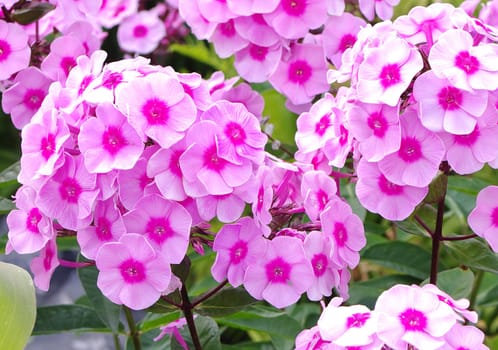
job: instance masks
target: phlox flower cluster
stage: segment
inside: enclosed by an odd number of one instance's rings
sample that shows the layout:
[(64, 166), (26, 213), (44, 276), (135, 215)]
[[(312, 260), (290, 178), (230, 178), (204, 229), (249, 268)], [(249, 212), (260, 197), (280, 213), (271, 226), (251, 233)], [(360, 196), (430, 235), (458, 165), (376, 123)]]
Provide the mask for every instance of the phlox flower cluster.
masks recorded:
[(364, 305), (353, 305), (349, 306), (341, 305), (344, 299), (337, 297), (332, 299), (322, 313), (315, 327), (302, 331), (296, 339), (296, 350), (312, 349), (319, 350), (346, 349), (379, 350), (383, 349), (402, 350), (411, 349), (426, 350), (456, 350), (469, 349), (484, 350), (489, 348), (483, 344), (484, 334), (477, 327), (463, 324), (468, 321), (474, 324), (477, 320), (477, 313), (468, 310), (469, 301), (465, 299), (455, 300), (434, 285), (429, 284), (422, 287), (414, 285), (396, 285), (385, 291), (379, 296), (372, 311)]
[(353, 153), (357, 197), (365, 208), (390, 220), (403, 220), (411, 214), (428, 193), (428, 186), (438, 174), (441, 164), (458, 174), (464, 175), (476, 172), (486, 164), (496, 168), (498, 156), (497, 66), (498, 52), (496, 29), (483, 20), (470, 17), (463, 9), (447, 4), (432, 4), (426, 8), (419, 6), (392, 22), (388, 21), (362, 27), (357, 34), (357, 40), (340, 55), (341, 63), (328, 71), (329, 83), (343, 83), (349, 80), (349, 87), (340, 87), (335, 97), (327, 93), (298, 118), (296, 140), (298, 146), (297, 159), (318, 169), (343, 166), (347, 156)]
[[(275, 89), (287, 97), (291, 106), (305, 105), (312, 101), (315, 95), (320, 94), (328, 90), (325, 74), (328, 65), (327, 58), (336, 65), (340, 64), (339, 55), (356, 41), (356, 33), (367, 23), (361, 18), (345, 13), (345, 0), (252, 0), (248, 1), (188, 0), (179, 0), (179, 10), (181, 15), (197, 37), (212, 42), (218, 55), (224, 58), (234, 55), (234, 64), (240, 76), (250, 82), (260, 82), (269, 81)], [(376, 14), (380, 18), (386, 20), (391, 18), (394, 6), (398, 4), (400, 0), (386, 1), (361, 1), (355, 4), (367, 20), (373, 20)]]

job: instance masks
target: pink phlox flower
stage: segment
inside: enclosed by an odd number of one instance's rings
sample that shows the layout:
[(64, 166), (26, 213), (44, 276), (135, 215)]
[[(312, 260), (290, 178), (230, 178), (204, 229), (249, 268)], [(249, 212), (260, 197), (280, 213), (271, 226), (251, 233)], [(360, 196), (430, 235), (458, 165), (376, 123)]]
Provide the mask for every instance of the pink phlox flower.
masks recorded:
[(328, 164), (328, 160), (322, 150), (318, 150), (309, 152), (301, 151), (303, 150), (299, 150), (295, 152), (294, 157), (296, 161), (295, 163), (300, 169), (304, 171), (315, 170), (320, 170), (329, 173), (332, 171), (332, 167)]
[(254, 192), (254, 199), (251, 201), (252, 205), (252, 213), (257, 226), (262, 230), (265, 236), (269, 235), (271, 229), (266, 225), (270, 224), (272, 217), (270, 210), (273, 200), (273, 177), (271, 169), (266, 166), (259, 166), (255, 178), (257, 188)]
[(57, 170), (41, 187), (35, 203), (40, 209), (44, 213), (48, 216), (57, 220), (60, 225), (67, 229), (76, 230), (88, 226), (92, 220), (92, 212), (99, 189), (96, 188), (96, 178), (95, 174), (90, 174), (85, 167), (81, 156), (74, 157), (66, 154), (64, 157), (64, 165)]
[(60, 265), (59, 260), (57, 256), (57, 247), (55, 237), (49, 240), (42, 249), (37, 257), (33, 258), (30, 264), (30, 269), (34, 276), (33, 281), (37, 288), (43, 291), (49, 291), (50, 281), (52, 276), (56, 268)]
[(336, 195), (337, 191), (337, 186), (334, 180), (324, 172), (319, 170), (314, 171), (308, 171), (303, 174), (301, 185), (301, 194), (304, 199), (303, 205), (309, 218), (314, 221), (317, 220), (329, 201), (332, 200), (339, 199)]
[(96, 185), (100, 190), (97, 200), (106, 200), (118, 193), (118, 183), (117, 181), (118, 171), (114, 170), (107, 173), (97, 174), (96, 179)]
[(139, 0), (103, 0), (99, 11), (97, 19), (102, 26), (109, 29), (121, 23), (125, 18), (137, 13)]
[(241, 16), (249, 16), (254, 14), (258, 14), (269, 13), (275, 10), (279, 4), (280, 0), (248, 0), (244, 1), (232, 0), (226, 0), (227, 5), (230, 10), (235, 14)]
[(450, 4), (438, 3), (433, 3), (426, 7), (422, 6), (417, 6), (412, 8), (407, 15), (400, 16), (395, 20), (393, 24), (399, 35), (410, 43), (414, 45), (426, 42), (430, 50), (434, 42), (438, 40), (439, 36), (446, 31), (453, 28), (453, 25), (451, 21), (451, 15), (454, 9), (454, 6)]
[(246, 108), (243, 104), (224, 101), (218, 101), (211, 105), (211, 107), (202, 114), (200, 119), (213, 121), (221, 128), (216, 134), (216, 143), (218, 156), (234, 164), (242, 164), (243, 160), (247, 159), (258, 165), (262, 164), (265, 157), (264, 147), (267, 141), (267, 136), (262, 133), (258, 119), (251, 113)]
[(63, 29), (62, 32), (63, 35), (73, 37), (81, 42), (85, 50), (85, 55), (90, 56), (94, 52), (100, 48), (107, 34), (106, 32), (102, 31), (102, 28), (94, 23), (89, 22), (88, 17), (84, 20), (78, 19), (71, 23), (68, 27)]
[(456, 323), (445, 336), (445, 344), (437, 350), (489, 350), (488, 346), (484, 345), (485, 334), (475, 326), (469, 325), (466, 326), (459, 323)]
[(132, 233), (122, 235), (119, 241), (106, 243), (99, 249), (96, 259), (96, 265), (99, 272), (97, 285), (104, 295), (116, 304), (123, 304), (135, 310), (144, 309), (154, 304), (168, 287), (172, 276), (170, 265), (165, 256), (156, 252), (144, 236)]
[(304, 37), (309, 30), (318, 28), (324, 24), (327, 18), (327, 3), (323, 0), (282, 0), (273, 12), (264, 15), (265, 20), (270, 24), (279, 35), (286, 39), (296, 39)]
[(216, 52), (219, 57), (223, 58), (227, 58), (248, 45), (249, 41), (238, 34), (237, 30), (234, 23), (234, 19), (229, 19), (228, 21), (218, 24), (216, 28), (213, 32), (209, 39), (213, 44)]
[(287, 227), (280, 230), (274, 233), (275, 236), (283, 236), (294, 237), (300, 239), (303, 243), (307, 235), (306, 231), (302, 231), (292, 228)]
[[(245, 208), (246, 202), (239, 194), (241, 191), (237, 186), (232, 193), (223, 195), (210, 195), (199, 197), (195, 199), (200, 217), (207, 222), (216, 217), (220, 222), (227, 223), (235, 221), (242, 215)], [(241, 193), (243, 197), (245, 193)]]
[[(162, 147), (166, 149), (183, 138), (186, 131), (193, 123), (196, 119), (197, 115), (197, 111), (194, 103), (190, 96), (186, 94), (180, 82), (175, 78), (165, 73), (159, 72), (152, 73), (142, 78), (133, 80), (120, 90), (116, 98), (116, 103), (121, 112), (127, 116), (129, 122), (137, 131), (144, 141), (147, 135)], [(168, 90), (168, 94), (163, 93)]]
[(50, 52), (41, 63), (41, 68), (42, 72), (52, 79), (59, 81), (64, 84), (72, 68), (77, 65), (76, 58), (87, 53), (81, 40), (73, 36), (60, 36), (53, 41), (50, 46)]
[(17, 73), (13, 85), (3, 92), (2, 97), (2, 108), (5, 113), (10, 113), (12, 122), (17, 129), (21, 129), (28, 124), (35, 113), (40, 107), (43, 100), (47, 94), (51, 80), (46, 76), (36, 67), (29, 67)]
[[(184, 327), (187, 323), (185, 317), (179, 319), (171, 322), (165, 325), (160, 327), (161, 333), (152, 340), (156, 342), (160, 340), (165, 336), (168, 335), (175, 338), (176, 340), (184, 350), (189, 350), (188, 346), (183, 337), (179, 331), (179, 329)], [(193, 317), (197, 317), (196, 313)]]
[(254, 14), (250, 16), (242, 16), (234, 19), (234, 24), (238, 34), (245, 39), (255, 45), (263, 47), (270, 47), (277, 44), (283, 40), (267, 22), (262, 14)]
[(256, 116), (261, 121), (264, 108), (264, 100), (261, 94), (252, 89), (252, 87), (248, 84), (243, 82), (228, 89), (223, 89), (219, 90), (212, 96), (214, 101), (226, 100), (232, 102), (237, 102), (241, 103), (246, 107), (248, 111)]
[(377, 47), (371, 48), (366, 55), (364, 60), (359, 67), (358, 74), (357, 97), (361, 102), (372, 103), (384, 103), (390, 106), (396, 106), (402, 94), (408, 87), (412, 79), (423, 67), (423, 62), (420, 54), (417, 49), (404, 40), (398, 37), (391, 37)]
[(348, 112), (349, 129), (354, 137), (358, 142), (358, 150), (367, 160), (373, 162), (381, 160), (386, 156), (399, 150), (401, 139), (401, 129), (399, 119), (399, 106), (393, 107), (383, 104), (367, 104), (359, 102), (352, 105)]
[(363, 224), (360, 218), (352, 212), (350, 205), (340, 199), (330, 200), (323, 212), (320, 215), (320, 221), (322, 225), (322, 230), (325, 235), (329, 237), (332, 244), (331, 253), (330, 257), (332, 262), (339, 267), (347, 267), (354, 268), (359, 262), (359, 251), (366, 245), (366, 241)]
[(211, 97), (209, 93), (208, 83), (203, 79), (201, 75), (197, 73), (178, 73), (177, 76), (185, 91), (193, 100), (199, 112), (199, 114), (207, 109), (213, 102)]
[[(194, 0), (197, 2), (199, 11), (204, 18), (210, 22), (221, 23), (225, 22), (238, 16), (238, 15), (233, 12), (230, 9), (226, 0), (221, 1), (215, 0)], [(180, 0), (180, 5), (181, 2), (186, 0)]]
[(484, 90), (476, 90), (471, 92), (457, 88), (446, 79), (439, 79), (433, 71), (427, 71), (418, 77), (415, 81), (413, 89), (413, 96), (418, 101), (419, 114), (422, 124), (428, 129), (435, 132), (446, 131), (452, 134), (460, 135), (469, 133), (475, 128), (478, 118), (481, 117), (486, 109), (488, 98), (488, 92)]
[(234, 65), (238, 73), (241, 77), (250, 82), (258, 83), (266, 81), (275, 71), (281, 59), (282, 53), (282, 45), (279, 43), (273, 45), (269, 47), (260, 46), (252, 43), (249, 43), (246, 47), (236, 52)]
[(275, 89), (290, 99), (293, 104), (303, 104), (311, 101), (315, 95), (323, 93), (329, 89), (329, 85), (326, 80), (327, 65), (323, 53), (321, 46), (313, 44), (295, 44), (292, 48), (289, 56), (286, 60), (282, 60), (277, 67), (274, 73), (270, 76), (269, 80)]
[(345, 300), (349, 299), (349, 285), (351, 278), (351, 273), (349, 269), (345, 268), (338, 270), (339, 276), (339, 280), (337, 285), (336, 286), (337, 291), (340, 297), (344, 299)]
[(278, 308), (286, 307), (297, 302), (300, 297), (309, 287), (313, 281), (314, 275), (310, 262), (305, 257), (302, 241), (293, 237), (279, 236), (268, 242), (266, 251), (259, 252), (259, 259), (248, 266), (244, 278), (244, 286), (249, 293), (256, 299), (263, 299)]
[(147, 178), (154, 178), (157, 187), (163, 196), (167, 199), (179, 201), (186, 200), (187, 196), (183, 187), (183, 176), (179, 161), (180, 157), (186, 149), (187, 147), (184, 139), (167, 149), (162, 148), (152, 155), (147, 164)]
[(378, 164), (369, 162), (362, 158), (357, 165), (357, 170), (358, 181), (355, 188), (356, 194), (362, 206), (373, 213), (377, 213), (386, 219), (396, 221), (406, 219), (414, 210), (419, 203), (424, 199), (428, 192), (428, 186), (422, 187), (417, 187), (406, 185), (398, 185), (391, 182), (383, 175), (379, 169)]
[(476, 201), (476, 206), (471, 212), (468, 217), (468, 224), (475, 234), (485, 239), (491, 247), (494, 252), (498, 252), (498, 200), (497, 202), (498, 194), (498, 186), (487, 186), (479, 192)]
[(447, 150), (446, 159), (455, 172), (462, 175), (469, 174), (479, 171), (483, 167), (486, 162), (491, 162), (498, 158), (498, 140), (496, 136), (498, 131), (497, 115), (489, 113), (481, 117), (471, 132), (464, 135), (454, 135), (446, 133), (438, 134), (444, 142)]
[(88, 259), (94, 260), (100, 247), (107, 242), (118, 241), (121, 236), (127, 232), (119, 208), (117, 207), (116, 198), (112, 197), (104, 201), (97, 201), (93, 215), (93, 223), (89, 226), (78, 230), (76, 238), (81, 248), (81, 254)]
[(268, 154), (267, 160), (268, 158), (267, 166), (270, 167), (272, 174), (272, 178), (274, 190), (274, 195), (273, 206), (278, 207), (295, 206), (295, 203), (302, 203), (303, 199), (300, 188), (301, 186), (301, 173), (296, 165), (283, 161), (278, 158)]
[(215, 71), (210, 77), (207, 81), (210, 93), (213, 101), (224, 99), (224, 95), (231, 89), (233, 88), (235, 84), (241, 79), (237, 76), (227, 79), (225, 79), (224, 73), (220, 71)]
[(447, 304), (440, 301), (436, 295), (417, 286), (397, 285), (382, 293), (377, 300), (374, 311), (379, 314), (377, 329), (377, 335), (388, 346), (395, 349), (405, 349), (409, 344), (419, 349), (433, 350), (438, 349), (445, 344), (444, 337), (457, 321), (457, 316)]
[(57, 2), (57, 5), (52, 13), (55, 18), (55, 22), (54, 24), (60, 31), (65, 32), (69, 26), (70, 26), (75, 22), (82, 19), (82, 18), (91, 23), (93, 27), (100, 29), (100, 25), (97, 22), (98, 13), (102, 3), (102, 0), (94, 1), (96, 0), (65, 0)]
[(157, 194), (151, 194), (140, 199), (137, 203), (134, 209), (130, 211), (123, 216), (124, 223), (128, 232), (143, 234), (155, 249), (163, 255), (170, 263), (177, 264), (181, 262), (185, 255), (188, 247), (192, 219), (186, 209), (176, 202), (168, 200)]
[(87, 169), (92, 173), (105, 173), (115, 169), (129, 169), (133, 168), (141, 155), (144, 148), (144, 144), (136, 131), (128, 122), (126, 118), (115, 106), (108, 102), (96, 106), (96, 117), (87, 119), (81, 126), (80, 132), (78, 136), (78, 143), (84, 158)]
[(318, 326), (315, 326), (310, 329), (306, 329), (300, 332), (297, 336), (295, 342), (295, 350), (330, 350), (329, 346), (330, 342), (323, 340), (321, 337)]
[(11, 248), (21, 254), (28, 254), (36, 252), (42, 249), (49, 240), (53, 238), (55, 233), (51, 220), (35, 205), (36, 193), (35, 189), (28, 186), (22, 186), (16, 191), (15, 202), (17, 209), (10, 211), (6, 220), (8, 228), (8, 237)]
[(217, 25), (217, 23), (213, 21), (208, 19), (201, 13), (199, 1), (179, 0), (178, 7), (180, 15), (190, 27), (193, 34), (200, 40), (208, 39), (211, 36)]
[(252, 175), (252, 162), (246, 158), (240, 158), (240, 163), (236, 164), (223, 158), (219, 150), (217, 143), (217, 136), (223, 129), (213, 121), (209, 120), (204, 120), (191, 127), (186, 137), (186, 141), (189, 146), (185, 152), (180, 156), (180, 167), (184, 176), (184, 187), (187, 194), (197, 197), (207, 194), (220, 195), (228, 194), (233, 192), (234, 187), (240, 186), (247, 182)]
[(372, 21), (375, 17), (375, 13), (381, 19), (385, 21), (391, 19), (393, 12), (393, 7), (399, 4), (400, 0), (377, 0), (373, 1), (369, 0), (359, 0), (359, 4), (360, 10), (365, 17), (366, 17), (368, 21)]
[(347, 49), (353, 46), (357, 39), (357, 33), (359, 32), (360, 28), (365, 26), (366, 22), (361, 18), (346, 12), (339, 16), (333, 16), (329, 18), (325, 24), (322, 37), (323, 43), (323, 47), (326, 57), (330, 59), (336, 68), (340, 68), (342, 55)]
[(69, 142), (70, 134), (67, 126), (63, 119), (55, 109), (41, 111), (32, 119), (30, 123), (23, 128), (21, 135), (22, 139), (21, 144), (22, 154), (20, 162), (21, 164), (21, 170), (18, 178), (20, 182), (26, 184), (42, 176), (47, 176), (52, 175), (54, 171), (62, 165), (63, 161), (62, 155), (66, 142)]
[(407, 109), (400, 118), (401, 128), (401, 140), (400, 149), (396, 152), (386, 156), (378, 163), (380, 171), (391, 182), (398, 185), (408, 185), (418, 187), (423, 187), (428, 185), (437, 173), (440, 164), (445, 154), (444, 142), (434, 133), (424, 128), (420, 122), (416, 113), (413, 109)]
[(0, 80), (6, 80), (13, 74), (22, 70), (28, 67), (30, 61), (31, 51), (28, 45), (28, 37), (22, 27), (16, 23), (8, 23), (1, 19), (0, 20)]
[(318, 231), (311, 231), (306, 237), (303, 244), (306, 256), (310, 262), (314, 273), (314, 279), (307, 291), (307, 295), (310, 300), (320, 300), (324, 296), (330, 296), (334, 288), (338, 283), (339, 280), (338, 267), (333, 264), (330, 258), (332, 246), (329, 237)]
[(159, 18), (157, 12), (150, 10), (152, 11), (142, 11), (135, 13), (130, 16), (125, 18), (119, 25), (117, 33), (117, 37), (119, 45), (124, 51), (137, 53), (140, 54), (148, 54), (155, 50), (166, 34), (166, 29), (163, 21)]
[(498, 68), (496, 65), (496, 60), (498, 56), (498, 47), (494, 44), (485, 44), (474, 46), (474, 42), (470, 33), (460, 29), (451, 29), (442, 34), (432, 48), (429, 54), (429, 62), (435, 75), (441, 78), (446, 78), (457, 88), (469, 91), (476, 89), (480, 89), (492, 91), (498, 89)]
[(335, 297), (329, 303), (322, 313), (317, 323), (322, 339), (329, 341), (333, 344), (349, 349), (349, 347), (359, 347), (362, 349), (380, 349), (383, 345), (376, 336), (378, 315), (362, 305), (340, 306), (343, 300), (342, 298)]
[(486, 24), (490, 26), (495, 26), (493, 27), (498, 28), (498, 2), (496, 1), (491, 1), (485, 4), (479, 4), (482, 6), (480, 11), (479, 14), (479, 18)]
[(346, 117), (339, 107), (333, 115), (333, 119), (331, 119), (331, 127), (333, 131), (333, 136), (327, 140), (323, 148), (323, 152), (329, 161), (329, 165), (340, 168), (344, 167), (347, 158), (353, 147), (353, 141), (354, 139), (349, 129), (349, 126)]
[(246, 271), (249, 266), (255, 263), (263, 256), (266, 250), (268, 241), (262, 237), (260, 229), (256, 225), (253, 219), (248, 217), (244, 217), (232, 224), (224, 225), (216, 235), (214, 240), (213, 249), (216, 253), (216, 258), (211, 268), (211, 272), (215, 280), (220, 282), (227, 278), (229, 283), (234, 287), (240, 286), (243, 282)]
[[(451, 307), (457, 314), (457, 316), (462, 316), (469, 321), (475, 324), (478, 320), (478, 316), (477, 312), (468, 310), (470, 303), (468, 299), (463, 298), (456, 300), (446, 293), (440, 290), (436, 285), (431, 284), (427, 284), (423, 286), (422, 285), (422, 289), (427, 290), (433, 293), (437, 296), (439, 300), (445, 303)], [(459, 318), (463, 323), (464, 319)]]
[(323, 148), (327, 141), (335, 137), (335, 131), (333, 126), (336, 119), (336, 114), (339, 114), (336, 101), (333, 95), (326, 93), (323, 97), (312, 105), (310, 110), (301, 114), (300, 115), (297, 120), (297, 131), (295, 137), (296, 143), (300, 150), (304, 152), (309, 152)]
[(332, 16), (341, 16), (344, 14), (345, 8), (345, 0), (326, 0), (327, 6), (328, 14)]

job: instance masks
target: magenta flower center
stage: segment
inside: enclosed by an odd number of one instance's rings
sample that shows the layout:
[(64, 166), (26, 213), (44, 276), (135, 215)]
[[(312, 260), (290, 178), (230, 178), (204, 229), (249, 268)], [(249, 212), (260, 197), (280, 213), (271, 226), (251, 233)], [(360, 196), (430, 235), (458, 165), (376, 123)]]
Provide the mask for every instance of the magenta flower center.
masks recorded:
[(55, 135), (51, 134), (48, 134), (47, 136), (41, 139), (40, 150), (42, 155), (45, 160), (47, 160), (54, 154), (55, 150)]
[(223, 35), (227, 37), (233, 37), (236, 33), (233, 20), (230, 20), (227, 22), (219, 25), (220, 30)]
[(176, 176), (181, 178), (182, 174), (180, 166), (179, 159), (183, 152), (181, 151), (173, 151), (172, 155), (171, 156), (169, 166), (169, 170)]
[(4, 61), (5, 60), (9, 57), (11, 52), (11, 48), (10, 44), (6, 41), (2, 40), (0, 40), (0, 62)]
[(477, 125), (476, 125), (474, 129), (470, 134), (464, 135), (455, 135), (454, 137), (455, 143), (462, 145), (468, 146), (472, 146), (478, 139), (480, 135), (480, 131)]
[(416, 161), (422, 158), (422, 154), (421, 145), (417, 138), (409, 137), (402, 139), (399, 152), (398, 153), (401, 159), (406, 162), (411, 163)]
[(289, 280), (292, 267), (290, 264), (280, 257), (277, 257), (272, 260), (266, 264), (266, 275), (269, 282), (276, 283), (285, 283)]
[(27, 229), (33, 233), (39, 233), (38, 225), (42, 218), (42, 216), (38, 208), (32, 208), (29, 212), (27, 217), (26, 220), (26, 225)]
[(470, 75), (471, 75), (478, 71), (479, 69), (480, 64), (478, 59), (474, 56), (470, 55), (471, 54), (467, 51), (463, 51), (459, 53), (458, 53), (454, 61), (455, 66), (462, 70), (466, 73)]
[(133, 36), (137, 38), (141, 38), (145, 37), (148, 33), (148, 28), (145, 26), (141, 24), (137, 25), (136, 25), (133, 30)]
[(123, 78), (122, 74), (117, 72), (112, 72), (106, 71), (103, 75), (103, 81), (102, 86), (110, 90), (113, 89), (122, 82)]
[(407, 331), (424, 331), (427, 325), (427, 319), (425, 315), (420, 311), (416, 309), (408, 308), (399, 315), (399, 319), (401, 323)]
[(246, 138), (246, 134), (244, 130), (240, 124), (233, 122), (229, 122), (225, 127), (224, 133), (230, 140), (233, 144), (238, 145), (243, 144)]
[(463, 96), (462, 92), (459, 89), (452, 86), (446, 86), (440, 90), (437, 96), (438, 98), (438, 102), (441, 107), (446, 110), (452, 110), (459, 109), (462, 102)]
[(111, 223), (108, 219), (104, 217), (99, 217), (96, 223), (96, 232), (97, 238), (101, 241), (109, 241), (112, 237), (111, 227)]
[(347, 318), (346, 324), (347, 328), (360, 328), (364, 326), (364, 325), (370, 317), (370, 313), (366, 312), (368, 313), (356, 313)]
[(378, 185), (380, 190), (387, 195), (391, 196), (403, 194), (403, 187), (395, 184), (386, 179), (384, 175), (381, 174), (378, 179)]
[(39, 89), (27, 89), (24, 96), (23, 102), (25, 106), (32, 110), (36, 110), (40, 107), (41, 103), (45, 96), (45, 92), (43, 90)]
[(378, 137), (379, 138), (383, 138), (388, 128), (388, 123), (386, 119), (381, 112), (373, 112), (368, 118), (367, 123), (370, 128), (373, 132), (374, 136)]
[(247, 242), (243, 240), (238, 240), (230, 249), (230, 262), (235, 265), (239, 264), (242, 260), (244, 260), (247, 255), (248, 249)]
[(298, 60), (293, 62), (289, 65), (288, 72), (288, 77), (291, 82), (298, 84), (303, 84), (309, 80), (312, 74), (312, 67), (304, 60)]
[(82, 193), (82, 189), (77, 180), (73, 178), (66, 178), (62, 183), (59, 188), (59, 191), (62, 199), (70, 203), (77, 203), (80, 195)]
[(312, 259), (311, 262), (315, 276), (320, 277), (325, 273), (328, 266), (328, 259), (326, 255), (321, 253), (319, 254), (315, 254)]
[(167, 218), (160, 217), (158, 218), (150, 218), (146, 226), (145, 230), (149, 238), (159, 244), (161, 244), (166, 240), (174, 234), (170, 226), (169, 222)]
[(169, 108), (164, 101), (157, 98), (151, 98), (145, 102), (141, 109), (142, 114), (145, 116), (149, 124), (155, 125), (159, 124), (163, 124), (167, 122), (169, 115)]
[(49, 271), (51, 267), (52, 264), (51, 263), (55, 253), (50, 244), (48, 244), (45, 251), (45, 256), (43, 260), (43, 266), (45, 270), (45, 271)]
[(70, 56), (69, 56), (61, 58), (60, 67), (61, 67), (66, 76), (68, 76), (71, 69), (77, 65), (77, 63), (74, 57)]
[(492, 212), (491, 217), (492, 225), (496, 227), (498, 227), (498, 207), (495, 207)]
[(267, 23), (264, 18), (263, 15), (259, 14), (256, 14), (252, 15), (252, 18), (255, 23), (262, 25), (266, 25)]
[(339, 45), (339, 52), (343, 53), (345, 50), (353, 46), (357, 39), (356, 36), (355, 36), (351, 34), (347, 34), (342, 37), (340, 42)]
[(391, 86), (398, 84), (401, 81), (400, 70), (397, 64), (388, 64), (383, 67), (379, 76), (380, 81), (385, 90)]
[(282, 0), (281, 3), (283, 10), (290, 16), (292, 16), (297, 17), (302, 15), (306, 10), (306, 5), (307, 5), (305, 0)]
[(119, 267), (121, 275), (126, 283), (133, 284), (141, 282), (146, 279), (146, 270), (144, 264), (140, 261), (136, 260), (132, 258), (129, 258), (121, 263)]
[(203, 156), (204, 164), (207, 168), (212, 170), (219, 171), (225, 167), (226, 163), (226, 162), (218, 156), (217, 152), (216, 145), (212, 145), (212, 146), (206, 149)]
[(257, 202), (257, 212), (261, 212), (262, 208), (263, 208), (264, 198), (264, 188), (262, 187), (260, 187), (258, 191)]
[(349, 134), (348, 130), (342, 125), (340, 125), (340, 132), (339, 143), (342, 147), (343, 146), (347, 143)]
[(328, 195), (323, 189), (319, 189), (316, 194), (316, 198), (318, 203), (319, 209), (320, 211), (324, 209), (329, 200), (329, 196)]
[(342, 222), (335, 222), (334, 227), (333, 235), (337, 244), (339, 247), (343, 247), (346, 243), (348, 239), (348, 234), (347, 230), (345, 226)]
[(471, 350), (469, 348), (463, 347), (459, 347), (455, 350)]
[(146, 186), (147, 186), (151, 183), (152, 183), (154, 179), (152, 178), (147, 177), (147, 176), (148, 175), (144, 174), (137, 180), (139, 181), (139, 185), (142, 191), (144, 190)]
[(252, 58), (257, 61), (264, 61), (269, 51), (267, 47), (263, 47), (256, 45), (251, 45), (249, 48), (249, 53)]
[(319, 136), (323, 136), (331, 124), (330, 115), (331, 114), (327, 114), (323, 115), (315, 126), (315, 133), (319, 135)]
[(126, 140), (123, 136), (121, 132), (117, 127), (113, 126), (109, 126), (107, 130), (103, 133), (102, 138), (102, 142), (103, 148), (113, 156), (120, 151), (121, 148), (127, 144)]

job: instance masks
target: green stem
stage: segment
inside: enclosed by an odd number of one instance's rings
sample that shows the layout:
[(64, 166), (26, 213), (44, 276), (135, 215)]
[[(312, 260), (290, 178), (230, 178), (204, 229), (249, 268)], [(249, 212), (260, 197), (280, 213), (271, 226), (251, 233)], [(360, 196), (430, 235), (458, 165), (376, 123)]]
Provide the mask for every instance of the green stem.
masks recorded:
[(440, 245), (443, 238), (442, 231), (443, 227), (443, 223), (445, 203), (444, 196), (438, 202), (437, 214), (436, 225), (432, 239), (431, 269), (430, 276), (430, 283), (436, 285), (437, 281), (438, 266)]
[(226, 278), (225, 280), (215, 287), (209, 291), (205, 294), (200, 296), (195, 300), (191, 303), (192, 307), (193, 308), (201, 303), (205, 301), (214, 295), (224, 287), (228, 282), (228, 281)]
[(130, 309), (126, 307), (123, 307), (126, 318), (129, 328), (129, 336), (132, 340), (134, 345), (134, 349), (137, 350), (141, 350), (140, 334), (135, 324), (132, 313)]
[(121, 343), (120, 345), (119, 335), (115, 333), (113, 333), (113, 338), (115, 350), (121, 350)]
[(202, 348), (196, 328), (193, 314), (192, 309), (193, 311), (193, 306), (190, 301), (186, 287), (183, 283), (181, 290), (182, 302), (182, 307), (183, 311), (192, 340), (195, 350), (202, 350)]

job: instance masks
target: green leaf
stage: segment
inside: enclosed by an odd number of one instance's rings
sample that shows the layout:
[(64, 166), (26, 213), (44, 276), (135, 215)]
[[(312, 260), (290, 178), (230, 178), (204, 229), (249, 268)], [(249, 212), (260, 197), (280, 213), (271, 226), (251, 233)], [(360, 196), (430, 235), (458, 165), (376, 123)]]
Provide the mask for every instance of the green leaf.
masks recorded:
[(98, 270), (93, 266), (82, 268), (77, 270), (82, 285), (97, 315), (114, 333), (118, 333), (119, 326), (120, 322), (119, 321), (121, 306), (114, 304), (105, 297), (97, 286)]
[(181, 316), (179, 311), (175, 311), (167, 314), (160, 315), (156, 313), (147, 313), (147, 314), (140, 323), (139, 326), (140, 331), (144, 333), (154, 329), (158, 328), (167, 324), (180, 318)]
[(2, 262), (0, 262), (0, 349), (19, 350), (23, 350), (29, 338), (35, 322), (36, 312), (36, 306), (35, 291), (33, 282), (28, 272), (18, 266)]
[(448, 180), (448, 189), (446, 198), (448, 206), (455, 212), (463, 223), (466, 224), (466, 219), (470, 212), (475, 206), (476, 197), (480, 190), (489, 185), (489, 183), (475, 177), (451, 176)]
[[(439, 272), (437, 276), (437, 287), (451, 296), (455, 299), (466, 298), (470, 295), (473, 286), (474, 280), (474, 274), (470, 269), (455, 268)], [(423, 284), (429, 283), (429, 279), (426, 279)]]
[(0, 197), (0, 215), (4, 214), (8, 214), (11, 210), (15, 209), (16, 207), (12, 200), (8, 200), (10, 199)]
[(297, 335), (301, 330), (301, 326), (296, 320), (284, 313), (276, 311), (272, 311), (264, 308), (252, 307), (249, 310), (240, 312), (218, 319), (219, 324), (243, 330), (254, 330), (266, 333), (271, 337), (273, 343), (277, 349), (289, 349), (293, 347)]
[(234, 344), (222, 344), (222, 350), (275, 350), (275, 348), (272, 344), (272, 343), (267, 341), (265, 342), (246, 342)]
[[(209, 317), (203, 316), (199, 316), (195, 318), (195, 325), (200, 342), (202, 350), (221, 350), (220, 332), (217, 324), (215, 320)], [(182, 334), (183, 338), (187, 344), (189, 349), (195, 349), (187, 326), (181, 327), (180, 333)], [(184, 350), (182, 346), (178, 343), (173, 336), (171, 339), (171, 350)]]
[(30, 1), (26, 7), (19, 9), (14, 10), (11, 15), (11, 18), (16, 22), (22, 25), (25, 25), (33, 23), (40, 19), (55, 8), (55, 6), (49, 3), (36, 1)]
[(241, 287), (235, 289), (231, 287), (223, 289), (213, 297), (202, 303), (196, 309), (199, 314), (206, 315), (214, 317), (218, 317), (234, 313), (243, 309), (247, 306), (258, 302), (252, 297)]
[(431, 254), (419, 246), (407, 242), (397, 241), (388, 241), (390, 242), (377, 244), (366, 248), (361, 254), (362, 258), (386, 267), (391, 268), (399, 272), (404, 273), (422, 280), (429, 276), (431, 260)]
[(7, 168), (0, 172), (0, 184), (6, 183), (17, 182), (17, 177), (20, 171), (20, 161), (18, 161)]
[(285, 97), (273, 89), (269, 89), (261, 93), (265, 101), (265, 107), (262, 115), (269, 117), (269, 121), (273, 124), (274, 128), (272, 135), (273, 138), (287, 145), (295, 146), (295, 134), (297, 129), (296, 124), (296, 115), (288, 110), (285, 106)]
[(482, 239), (476, 238), (472, 239), (459, 241), (450, 241), (444, 242), (447, 251), (458, 261), (467, 266), (480, 270), (498, 274), (498, 255), (492, 251)]
[(41, 307), (37, 309), (37, 316), (35, 326), (33, 331), (33, 335), (38, 335), (56, 333), (79, 330), (80, 331), (91, 331), (108, 332), (110, 331), (92, 308), (80, 305), (59, 305), (55, 306)]
[(404, 275), (394, 274), (392, 275), (384, 276), (370, 279), (366, 281), (352, 283), (349, 288), (350, 297), (347, 301), (348, 304), (361, 304), (373, 309), (380, 294), (397, 284), (404, 284), (408, 285), (420, 282), (420, 280), (410, 276)]

